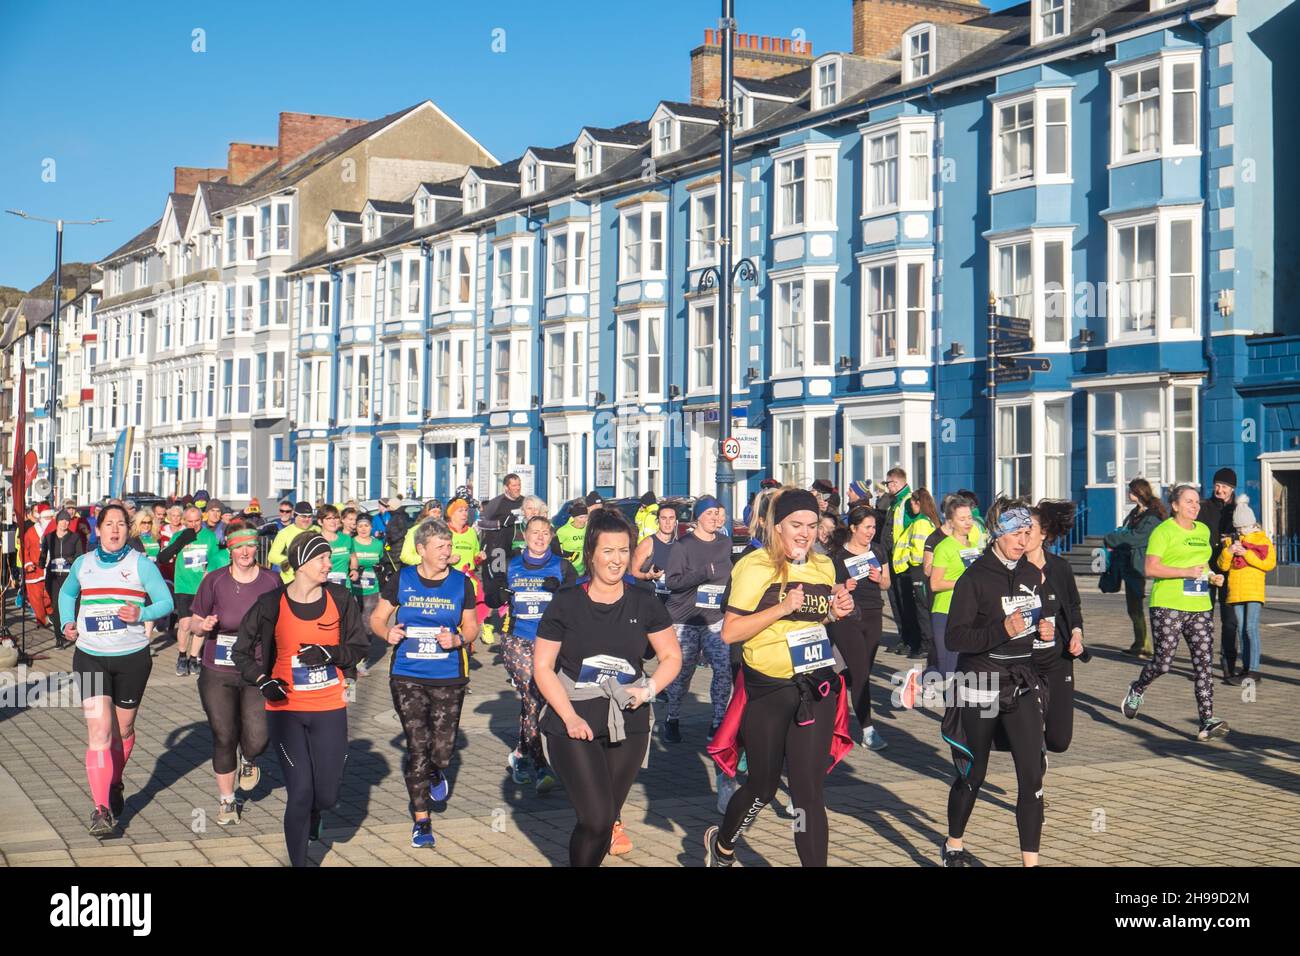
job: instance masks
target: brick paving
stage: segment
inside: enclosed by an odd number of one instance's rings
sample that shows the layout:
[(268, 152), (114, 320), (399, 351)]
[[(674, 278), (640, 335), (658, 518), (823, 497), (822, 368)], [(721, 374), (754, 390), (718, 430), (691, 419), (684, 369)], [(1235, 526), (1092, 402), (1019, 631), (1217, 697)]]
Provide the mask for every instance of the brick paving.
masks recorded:
[[(1216, 683), (1216, 712), (1234, 728), (1224, 741), (1198, 743), (1187, 649), (1181, 648), (1173, 672), (1155, 683), (1136, 722), (1124, 721), (1116, 706), (1139, 665), (1119, 652), (1132, 640), (1121, 597), (1098, 595), (1085, 581), (1085, 613), (1093, 661), (1076, 667), (1075, 733), (1070, 752), (1051, 757), (1042, 861), (1061, 866), (1300, 865), (1300, 848), (1275, 834), (1300, 828), (1300, 601), (1275, 601), (1264, 611), (1264, 677), (1253, 693)], [(85, 832), (91, 802), (83, 768), (85, 730), (79, 708), (0, 705), (0, 861), (7, 865), (220, 866), (283, 865), (283, 791), (276, 762), (264, 756), (262, 783), (245, 801), (240, 825), (217, 828), (209, 733), (193, 679), (173, 676), (174, 648), (167, 648), (158, 659), (141, 709), (119, 837), (100, 842)], [(350, 713), (350, 758), (339, 806), (326, 815), (326, 836), (310, 853), (323, 866), (401, 865), (563, 865), (573, 816), (562, 789), (542, 797), (509, 781), (504, 760), (514, 741), (517, 701), (491, 648), (480, 649), (463, 717), (448, 809), (435, 817), (436, 850), (410, 849), (407, 799), (401, 777), (402, 741), (382, 666), (360, 681)], [(858, 747), (828, 779), (832, 865), (935, 865), (952, 771), (948, 750), (939, 744), (937, 711), (902, 712), (890, 704), (889, 676), (903, 660), (882, 650), (873, 679), (873, 708), (889, 749), (876, 754)], [(710, 716), (706, 700), (691, 696), (683, 712), (681, 745), (653, 741), (649, 769), (641, 773), (623, 814), (636, 849), (608, 866), (700, 866), (702, 831), (717, 818), (714, 773), (702, 750)], [(1015, 780), (1009, 754), (993, 754), (987, 783), (967, 834), (967, 847), (986, 865), (1018, 865), (1014, 814)], [(746, 866), (797, 866), (789, 819), (776, 806), (765, 811), (738, 850)], [(47, 631), (30, 648), (50, 656), (39, 664), (44, 675), (68, 670), (70, 651), (54, 651)], [(32, 673), (26, 688), (60, 683)], [(693, 695), (707, 695), (707, 676), (698, 674)]]

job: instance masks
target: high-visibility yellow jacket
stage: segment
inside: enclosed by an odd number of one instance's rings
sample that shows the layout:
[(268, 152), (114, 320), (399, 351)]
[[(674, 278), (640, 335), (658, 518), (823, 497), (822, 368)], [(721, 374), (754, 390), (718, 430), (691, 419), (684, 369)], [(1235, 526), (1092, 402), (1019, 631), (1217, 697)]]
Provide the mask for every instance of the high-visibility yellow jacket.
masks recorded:
[(909, 547), (906, 531), (915, 518), (908, 507), (911, 496), (911, 488), (905, 485), (900, 491), (890, 510), (891, 530), (891, 569), (896, 573), (901, 573), (909, 567), (908, 553)]
[(660, 506), (656, 504), (641, 506), (636, 513), (635, 522), (638, 533), (638, 543), (658, 531), (658, 518)]
[(928, 538), (937, 529), (932, 521), (925, 515), (918, 515), (913, 520), (905, 533), (906, 541), (905, 555), (908, 567), (919, 567), (923, 565), (925, 543)]

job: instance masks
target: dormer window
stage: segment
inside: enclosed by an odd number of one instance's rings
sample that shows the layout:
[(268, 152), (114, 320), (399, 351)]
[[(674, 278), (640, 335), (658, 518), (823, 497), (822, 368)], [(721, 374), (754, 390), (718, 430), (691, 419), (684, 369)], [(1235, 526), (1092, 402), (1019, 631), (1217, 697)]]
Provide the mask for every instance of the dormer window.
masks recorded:
[(656, 122), (654, 136), (654, 152), (656, 156), (673, 152), (673, 120), (669, 117), (664, 117)]
[(736, 88), (733, 93), (732, 107), (734, 119), (734, 129), (743, 130), (749, 128), (752, 124), (752, 117), (750, 113), (752, 100), (743, 90)]
[(329, 245), (331, 249), (339, 249), (342, 245), (342, 225), (336, 222), (330, 225)]
[(817, 69), (817, 109), (823, 109), (835, 105), (839, 99), (839, 60), (831, 60), (819, 65)]
[(580, 146), (578, 152), (578, 178), (588, 178), (598, 172), (597, 150), (595, 145), (590, 142), (583, 142)]
[(417, 226), (421, 226), (427, 224), (429, 220), (429, 197), (426, 195), (421, 195), (417, 201)]
[(473, 212), (480, 208), (480, 184), (476, 179), (470, 178), (465, 182), (465, 196), (466, 212)]
[(1035, 0), (1035, 11), (1032, 24), (1033, 28), (1033, 43), (1039, 43), (1064, 36), (1069, 31), (1069, 0)]
[(934, 26), (926, 24), (912, 29), (905, 34), (903, 47), (904, 63), (904, 82), (912, 82), (923, 78), (933, 73)]
[(371, 211), (366, 213), (365, 220), (365, 238), (368, 242), (378, 237), (378, 218), (375, 212)]

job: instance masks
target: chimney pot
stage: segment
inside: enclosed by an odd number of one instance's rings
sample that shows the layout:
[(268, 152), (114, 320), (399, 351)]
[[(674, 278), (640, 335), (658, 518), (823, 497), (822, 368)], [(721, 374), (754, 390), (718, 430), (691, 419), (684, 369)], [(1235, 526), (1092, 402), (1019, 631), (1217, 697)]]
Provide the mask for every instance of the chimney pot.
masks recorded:
[(783, 38), (781, 42), (781, 52), (785, 53), (789, 53), (791, 48), (791, 42), (789, 38)]

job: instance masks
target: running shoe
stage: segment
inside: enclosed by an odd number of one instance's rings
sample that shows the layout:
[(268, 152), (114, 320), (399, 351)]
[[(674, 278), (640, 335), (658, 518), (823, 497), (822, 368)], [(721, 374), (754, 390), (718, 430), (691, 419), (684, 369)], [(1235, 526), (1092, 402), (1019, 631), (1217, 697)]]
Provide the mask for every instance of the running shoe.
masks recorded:
[(558, 783), (558, 779), (551, 768), (543, 765), (537, 773), (535, 786), (537, 795), (545, 794), (553, 790)]
[(189, 671), (187, 658), (183, 655), (179, 655), (176, 662), (175, 671), (176, 676), (181, 677), (188, 676)]
[(719, 828), (716, 824), (706, 829), (704, 836), (704, 840), (706, 852), (706, 867), (731, 867), (735, 862), (735, 853), (724, 854), (719, 851), (718, 846)]
[(109, 807), (114, 817), (120, 816), (124, 810), (124, 785), (121, 781), (110, 786), (109, 803)]
[(497, 640), (494, 626), (485, 622), (480, 629), (480, 639), (484, 645), (489, 646), (495, 644)]
[(729, 777), (720, 770), (716, 771), (718, 796), (717, 803), (718, 812), (724, 815), (731, 799), (740, 787), (739, 783), (733, 778)]
[(416, 848), (428, 847), (431, 848), (435, 846), (436, 841), (431, 828), (431, 820), (427, 819), (414, 822), (411, 838), (411, 847)]
[(963, 867), (968, 868), (973, 867), (975, 861), (972, 855), (966, 850), (949, 848), (946, 843), (941, 845), (942, 866), (946, 868), (950, 867), (957, 868)]
[(1143, 695), (1135, 692), (1131, 685), (1121, 705), (1121, 709), (1124, 716), (1129, 719), (1133, 719), (1137, 714), (1140, 707), (1143, 701)]
[(887, 743), (875, 728), (871, 726), (864, 731), (863, 738), (863, 746), (873, 751), (879, 751), (885, 749), (888, 745)]
[(359, 677), (362, 677), (367, 675), (369, 671), (369, 666), (364, 660), (356, 665), (356, 670)]
[(240, 823), (240, 818), (238, 806), (233, 798), (229, 801), (221, 800), (216, 822), (220, 826), (227, 826)]
[(513, 751), (508, 758), (508, 767), (514, 783), (521, 786), (534, 782), (534, 774), (530, 759)]
[(1225, 736), (1229, 730), (1227, 722), (1220, 718), (1213, 717), (1202, 723), (1198, 735), (1198, 739), (1202, 741)]
[(899, 699), (902, 707), (906, 709), (913, 709), (916, 705), (917, 699), (920, 693), (920, 678), (922, 671), (918, 666), (909, 670), (904, 677)]
[(429, 792), (430, 798), (434, 803), (442, 803), (447, 801), (449, 796), (449, 783), (445, 775), (441, 771), (435, 770), (433, 778), (431, 779)]
[(103, 837), (112, 835), (115, 827), (115, 821), (114, 816), (108, 807), (97, 806), (92, 814), (89, 829), (89, 835), (97, 837)]
[(614, 824), (611, 837), (610, 852), (611, 855), (618, 856), (631, 852), (634, 846), (627, 834), (621, 821)]
[(190, 657), (188, 665), (188, 675), (197, 677), (201, 674), (202, 666), (202, 660), (198, 657)]
[(747, 773), (748, 769), (747, 755), (747, 751), (742, 750), (737, 765), (737, 773), (742, 774)]
[(243, 760), (241, 755), (238, 777), (239, 788), (244, 791), (253, 791), (260, 781), (261, 771), (256, 764)]
[(663, 741), (669, 743), (678, 743), (682, 742), (682, 738), (679, 727), (679, 721), (676, 719), (665, 719), (663, 734)]
[(323, 823), (320, 812), (313, 810), (311, 814), (309, 829), (309, 842), (320, 842), (323, 835)]

